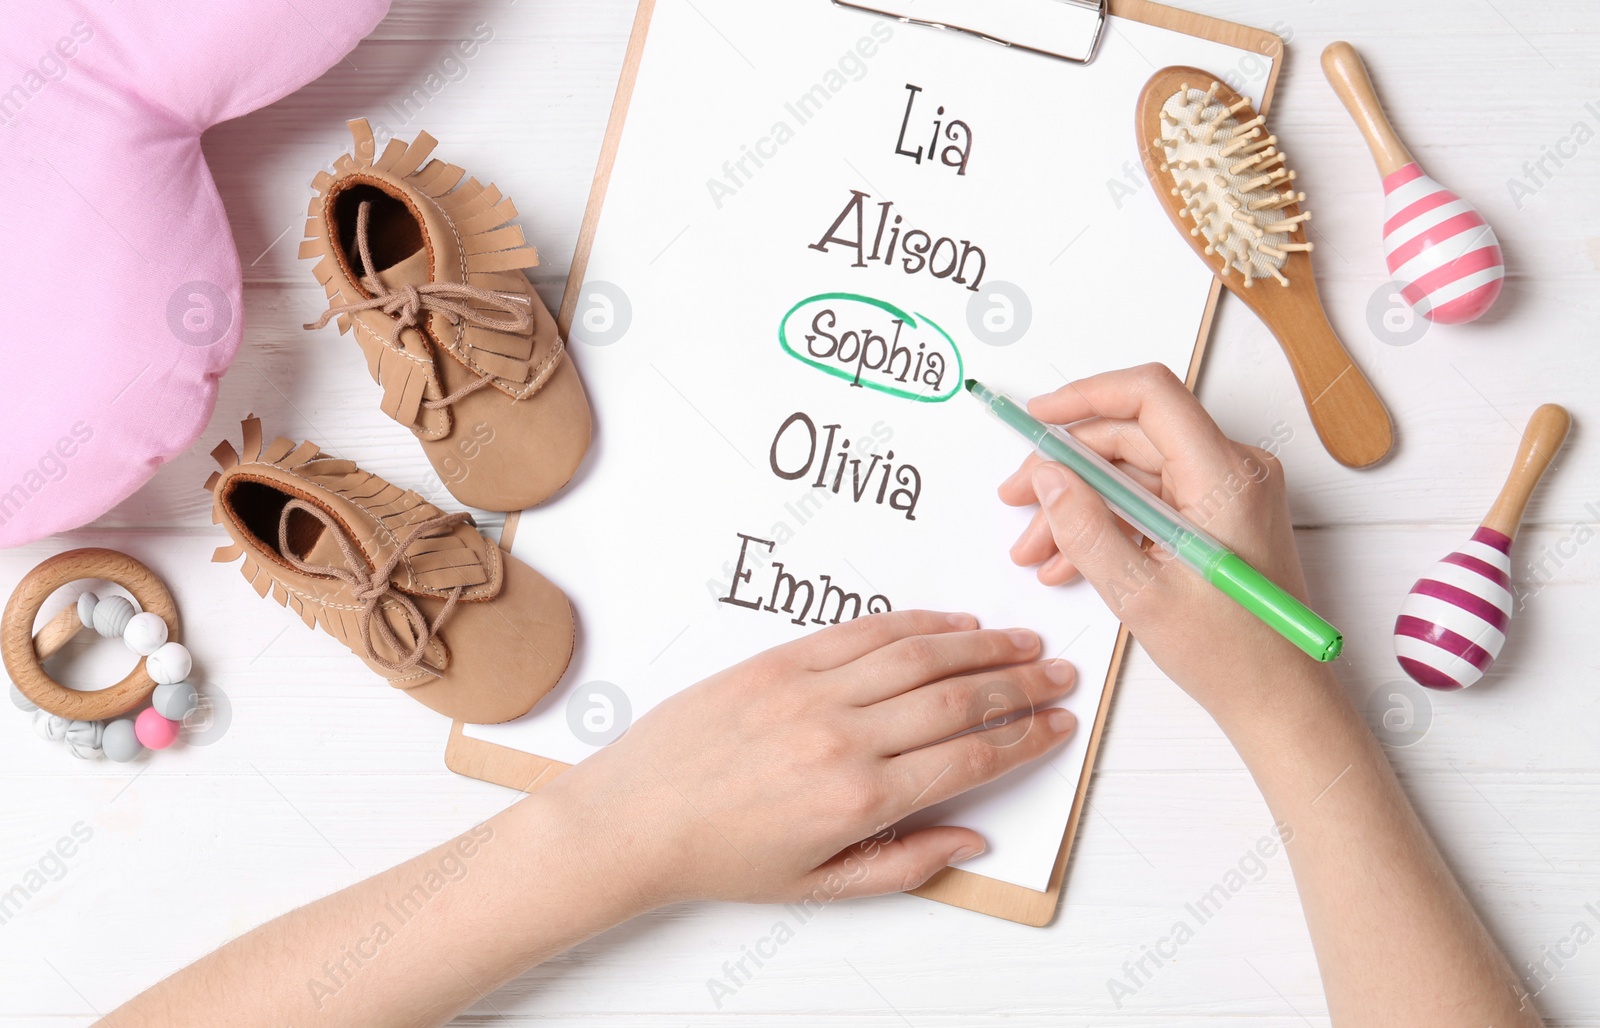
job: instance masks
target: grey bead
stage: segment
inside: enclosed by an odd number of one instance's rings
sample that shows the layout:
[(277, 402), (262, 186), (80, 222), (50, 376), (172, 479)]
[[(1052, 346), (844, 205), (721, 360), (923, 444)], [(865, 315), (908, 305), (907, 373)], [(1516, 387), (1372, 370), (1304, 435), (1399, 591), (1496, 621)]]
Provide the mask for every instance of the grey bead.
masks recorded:
[(133, 720), (124, 718), (105, 723), (101, 740), (101, 749), (105, 756), (114, 762), (123, 763), (131, 762), (143, 752), (144, 747), (137, 739)]
[(161, 716), (173, 721), (181, 721), (197, 708), (199, 700), (196, 688), (187, 681), (157, 686), (152, 696), (152, 706)]
[(110, 596), (100, 601), (95, 607), (93, 615), (94, 628), (102, 636), (108, 638), (120, 638), (128, 623), (135, 615), (135, 608), (126, 598), (119, 596)]
[(19, 709), (25, 712), (31, 713), (39, 709), (36, 705), (23, 694), (14, 683), (10, 685), (10, 697), (13, 704)]
[(92, 629), (94, 627), (93, 614), (99, 600), (98, 596), (92, 592), (85, 592), (78, 597), (77, 604), (78, 615), (83, 627)]

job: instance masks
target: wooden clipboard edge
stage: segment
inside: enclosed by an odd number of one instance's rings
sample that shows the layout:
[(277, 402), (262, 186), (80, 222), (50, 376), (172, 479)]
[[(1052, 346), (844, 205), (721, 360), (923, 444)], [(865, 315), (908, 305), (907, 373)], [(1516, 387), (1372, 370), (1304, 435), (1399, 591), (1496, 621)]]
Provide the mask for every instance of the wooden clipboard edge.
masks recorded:
[(639, 0), (629, 45), (614, 99), (607, 130), (557, 321), (563, 339), (568, 336), (585, 277), (588, 263), (623, 134), (655, 6), (655, 0)]
[[(1046, 891), (1031, 890), (955, 868), (944, 870), (911, 894), (1032, 927), (1047, 927), (1055, 918), (1073, 845), (1082, 816), (1131, 633), (1121, 627), (1085, 756), (1084, 769)], [(564, 338), (569, 333), (622, 136), (656, 0), (640, 0), (607, 131), (557, 323)], [(1268, 111), (1281, 73), (1285, 47), (1283, 39), (1271, 32), (1145, 0), (1110, 0), (1110, 16), (1137, 21), (1256, 53), (1273, 60), (1258, 106), (1260, 114)], [(471, 738), (467, 738), (459, 721), (453, 725), (446, 751), (446, 765), (452, 772), (532, 793), (571, 766), (550, 759)], [(1213, 282), (1185, 379), (1189, 390), (1195, 390), (1223, 289), (1219, 279)], [(507, 517), (499, 546), (510, 552), (520, 523), (520, 512)]]
[(547, 784), (572, 766), (551, 759), (468, 737), (464, 733), (464, 722), (453, 722), (445, 754), (446, 768), (458, 774), (529, 793)]

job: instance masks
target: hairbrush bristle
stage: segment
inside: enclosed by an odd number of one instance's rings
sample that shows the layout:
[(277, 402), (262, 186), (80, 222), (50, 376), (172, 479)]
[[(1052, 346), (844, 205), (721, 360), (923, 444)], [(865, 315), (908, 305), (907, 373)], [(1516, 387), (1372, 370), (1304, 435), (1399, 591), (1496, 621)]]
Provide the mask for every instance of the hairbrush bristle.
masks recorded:
[(1287, 218), (1275, 212), (1304, 201), (1306, 195), (1291, 188), (1296, 174), (1287, 168), (1285, 155), (1277, 148), (1277, 138), (1266, 132), (1264, 116), (1256, 115), (1245, 98), (1229, 105), (1218, 100), (1219, 83), (1213, 82), (1208, 90), (1191, 89), (1186, 82), (1163, 106), (1160, 120), (1161, 138), (1152, 142), (1165, 159), (1160, 168), (1174, 179), (1170, 194), (1183, 200), (1182, 215), (1195, 223), (1189, 234), (1206, 241), (1205, 253), (1222, 257), (1222, 276), (1237, 271), (1248, 288), (1257, 279), (1274, 279), (1284, 286), (1292, 284), (1281, 271), (1292, 253), (1312, 251), (1312, 244), (1291, 239), (1312, 216), (1306, 211)]

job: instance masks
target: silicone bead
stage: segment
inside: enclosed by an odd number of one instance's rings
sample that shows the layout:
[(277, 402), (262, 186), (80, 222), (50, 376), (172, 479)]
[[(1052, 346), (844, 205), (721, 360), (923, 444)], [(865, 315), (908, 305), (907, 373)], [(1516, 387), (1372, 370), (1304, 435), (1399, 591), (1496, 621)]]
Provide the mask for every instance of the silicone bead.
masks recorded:
[(181, 726), (178, 722), (167, 719), (153, 708), (149, 708), (140, 713), (135, 722), (135, 732), (138, 742), (151, 750), (162, 750), (171, 746), (178, 737)]
[(187, 681), (157, 686), (152, 696), (152, 708), (167, 719), (180, 722), (198, 707), (198, 694), (196, 688)]
[(144, 750), (137, 736), (134, 721), (125, 718), (107, 722), (104, 727), (101, 741), (102, 751), (107, 758), (117, 763), (127, 763), (137, 758)]
[(149, 612), (144, 612), (133, 616), (124, 629), (123, 638), (126, 644), (135, 652), (142, 656), (149, 656), (167, 641), (168, 635), (167, 625), (159, 615)]
[(9, 686), (10, 697), (12, 702), (16, 707), (24, 712), (31, 713), (40, 709), (20, 691), (14, 683)]
[(41, 739), (52, 742), (59, 742), (65, 739), (67, 730), (72, 721), (39, 710), (35, 715), (35, 719), (33, 725), (35, 733)]
[(92, 629), (94, 626), (93, 615), (99, 600), (96, 594), (92, 592), (85, 592), (78, 597), (77, 606), (78, 614), (83, 627)]
[(93, 626), (100, 635), (107, 638), (120, 637), (126, 627), (135, 615), (134, 607), (125, 597), (111, 596), (100, 601), (95, 605), (93, 613)]
[(188, 650), (181, 644), (174, 642), (166, 642), (146, 657), (146, 669), (152, 679), (159, 685), (173, 684), (184, 681), (192, 671), (192, 658)]
[(65, 735), (65, 741), (73, 755), (80, 759), (88, 759), (101, 754), (104, 722), (74, 721), (68, 725)]

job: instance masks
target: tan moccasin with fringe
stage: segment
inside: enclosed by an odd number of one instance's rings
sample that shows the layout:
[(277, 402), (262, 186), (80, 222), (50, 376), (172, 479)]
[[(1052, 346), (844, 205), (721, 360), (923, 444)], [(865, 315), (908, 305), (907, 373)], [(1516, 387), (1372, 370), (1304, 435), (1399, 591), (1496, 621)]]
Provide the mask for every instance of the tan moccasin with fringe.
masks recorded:
[(318, 173), (300, 257), (317, 261), (314, 270), (331, 303), (316, 329), (336, 318), (341, 335), (352, 330), (383, 393), (381, 410), (413, 432), (448, 490), (463, 504), (491, 511), (520, 510), (541, 503), (571, 480), (589, 447), (592, 418), (583, 388), (552, 318), (522, 270), (538, 265), (537, 253), (512, 221), (517, 212), (510, 199), (466, 176), (463, 169), (429, 157), (437, 141), (423, 131), (409, 145), (394, 138), (379, 156), (369, 122), (350, 122), (355, 151), (337, 159), (334, 173)]
[(314, 443), (279, 438), (264, 446), (259, 419), (244, 421), (242, 451), (225, 440), (212, 453), (222, 469), (205, 483), (213, 496), (213, 520), (225, 527), (233, 543), (216, 551), (216, 563), (243, 558), (242, 573), (258, 593), (292, 609), (308, 626), (319, 627), (345, 644), (392, 685), (453, 720), (496, 724), (523, 716), (561, 680), (574, 650), (574, 620), (567, 597), (545, 578), (482, 537), (467, 513), (447, 513), (349, 462), (329, 457)]

